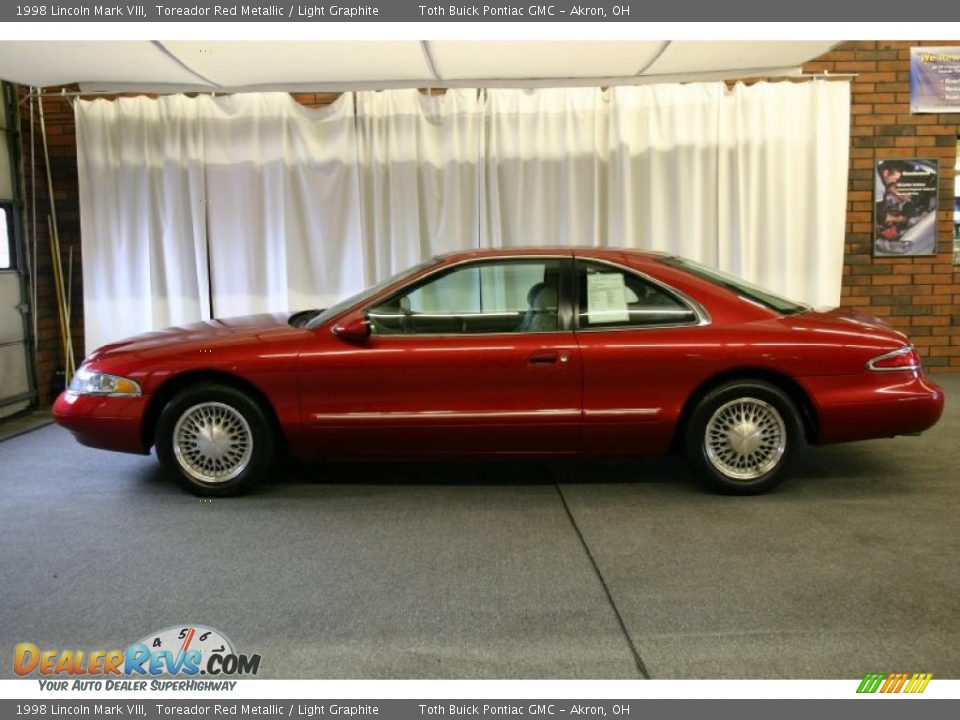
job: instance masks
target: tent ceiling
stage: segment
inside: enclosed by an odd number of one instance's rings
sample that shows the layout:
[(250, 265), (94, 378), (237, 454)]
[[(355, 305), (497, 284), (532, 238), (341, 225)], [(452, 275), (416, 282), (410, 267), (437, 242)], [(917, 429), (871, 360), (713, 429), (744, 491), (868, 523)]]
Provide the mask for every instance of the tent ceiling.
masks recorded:
[(669, 44), (650, 70), (658, 74), (679, 74), (703, 72), (707, 69), (743, 71), (758, 68), (785, 68), (796, 67), (829, 50), (834, 43), (815, 41), (772, 42), (768, 41), (745, 42), (693, 41), (677, 41)]
[(149, 42), (15, 42), (0, 42), (0, 75), (3, 79), (26, 85), (39, 86), (62, 85), (89, 79), (125, 82), (188, 84), (197, 82), (197, 78)]
[(387, 41), (374, 43), (361, 41), (313, 42), (241, 42), (233, 41), (199, 42), (163, 42), (164, 47), (185, 65), (217, 86), (228, 87), (290, 85), (329, 81), (350, 82), (363, 82), (375, 80), (396, 81), (409, 80), (426, 81), (432, 77), (419, 43), (411, 41)]
[(273, 42), (259, 41), (169, 42), (145, 41), (111, 42), (13, 41), (0, 43), (0, 78), (26, 85), (45, 87), (78, 83), (85, 89), (118, 90), (150, 90), (341, 89), (345, 87), (372, 87), (521, 84), (529, 85), (688, 80), (796, 73), (802, 63), (828, 50), (834, 43), (826, 41), (706, 41), (700, 42), (598, 41), (349, 41)]
[(506, 79), (545, 78), (605, 77), (634, 76), (653, 61), (660, 52), (664, 43), (657, 41), (614, 42), (600, 41), (556, 42), (476, 41), (430, 41), (429, 49), (441, 78), (452, 79), (502, 78)]

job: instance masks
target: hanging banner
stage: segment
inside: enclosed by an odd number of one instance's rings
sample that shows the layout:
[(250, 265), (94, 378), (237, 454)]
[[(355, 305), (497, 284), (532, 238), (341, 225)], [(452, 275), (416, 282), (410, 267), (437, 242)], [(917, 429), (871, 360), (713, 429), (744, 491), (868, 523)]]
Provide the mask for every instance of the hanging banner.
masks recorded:
[(911, 51), (911, 113), (933, 113), (960, 112), (960, 47), (913, 47)]
[(938, 204), (938, 161), (934, 159), (890, 159), (877, 161), (875, 177), (875, 223), (874, 248), (876, 256), (911, 256), (936, 254), (936, 212)]

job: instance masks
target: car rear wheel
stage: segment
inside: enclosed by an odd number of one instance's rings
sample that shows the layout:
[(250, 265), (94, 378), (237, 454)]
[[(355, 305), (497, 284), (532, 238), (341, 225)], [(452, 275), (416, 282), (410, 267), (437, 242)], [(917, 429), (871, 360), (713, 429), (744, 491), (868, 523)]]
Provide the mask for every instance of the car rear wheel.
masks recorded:
[(747, 495), (765, 492), (781, 482), (783, 469), (789, 457), (802, 441), (803, 435), (800, 419), (790, 398), (776, 386), (760, 381), (741, 380), (725, 384), (711, 391), (699, 401), (692, 413), (686, 429), (686, 454), (696, 474), (712, 489), (728, 494)]
[(195, 494), (205, 496), (226, 496), (245, 492), (266, 474), (273, 460), (274, 440), (269, 420), (260, 405), (243, 392), (225, 385), (197, 385), (185, 389), (172, 398), (163, 410), (158, 420), (155, 441), (159, 460), (180, 486)]

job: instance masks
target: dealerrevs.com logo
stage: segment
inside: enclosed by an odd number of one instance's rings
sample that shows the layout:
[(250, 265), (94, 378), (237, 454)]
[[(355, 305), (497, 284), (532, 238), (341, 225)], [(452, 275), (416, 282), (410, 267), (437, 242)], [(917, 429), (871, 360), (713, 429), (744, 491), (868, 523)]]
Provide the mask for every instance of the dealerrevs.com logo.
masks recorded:
[[(16, 644), (14, 651), (14, 672), (21, 677), (36, 674), (47, 678), (88, 676), (91, 680), (123, 677), (127, 678), (169, 676), (194, 678), (198, 676), (218, 677), (255, 676), (259, 670), (261, 658), (259, 654), (242, 654), (237, 652), (229, 639), (218, 630), (198, 625), (185, 625), (171, 627), (151, 634), (123, 649), (102, 650), (42, 649), (36, 644), (27, 642)], [(49, 689), (68, 689), (66, 681)], [(75, 683), (76, 689), (85, 689), (84, 685)]]

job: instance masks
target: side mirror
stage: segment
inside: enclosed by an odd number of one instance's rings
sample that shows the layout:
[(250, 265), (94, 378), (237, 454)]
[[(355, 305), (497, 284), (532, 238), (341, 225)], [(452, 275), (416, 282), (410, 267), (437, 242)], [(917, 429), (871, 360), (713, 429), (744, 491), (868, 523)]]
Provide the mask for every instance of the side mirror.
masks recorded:
[(370, 337), (371, 331), (370, 321), (361, 313), (357, 313), (345, 317), (332, 328), (332, 332), (339, 337), (349, 342), (358, 343), (363, 343)]

